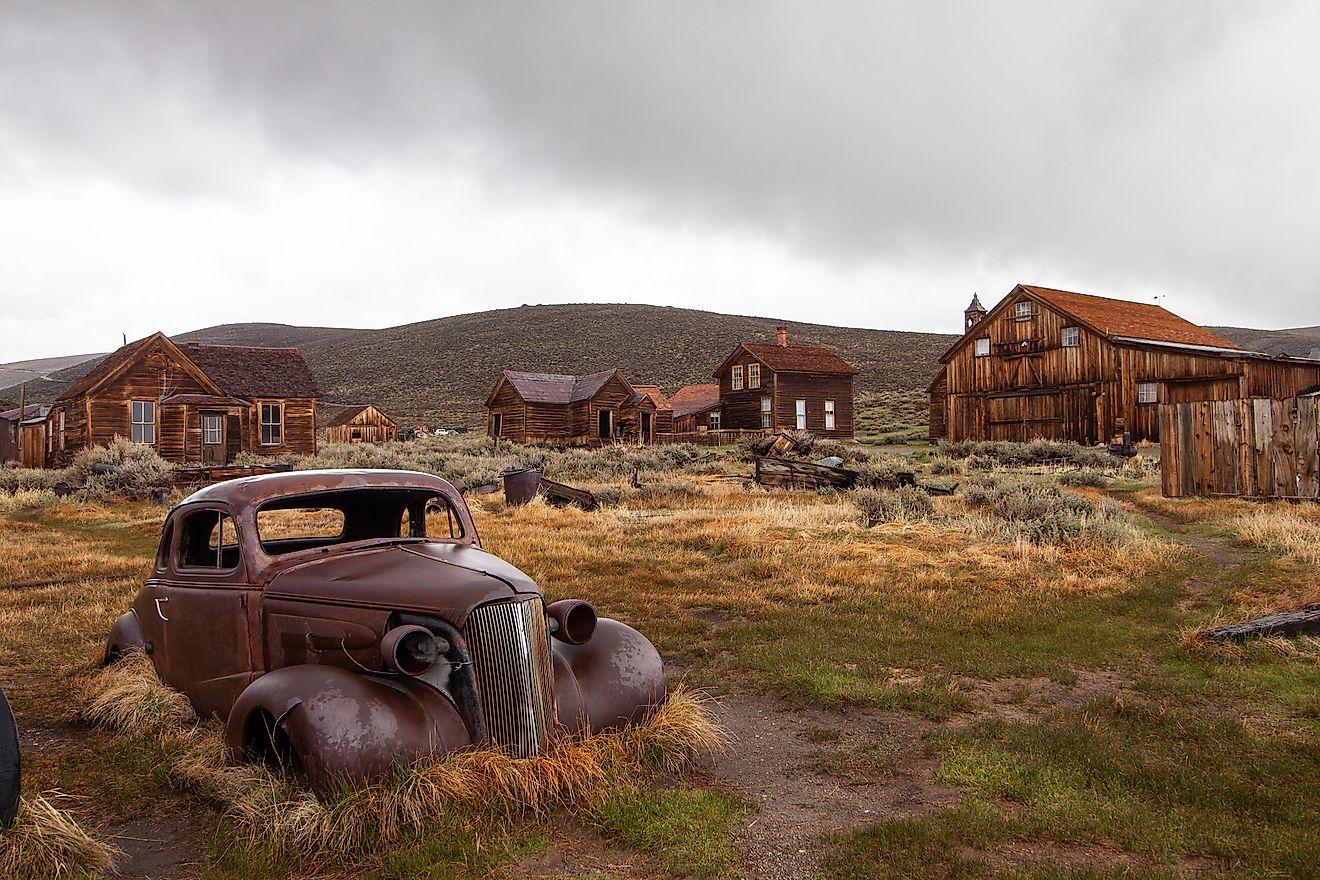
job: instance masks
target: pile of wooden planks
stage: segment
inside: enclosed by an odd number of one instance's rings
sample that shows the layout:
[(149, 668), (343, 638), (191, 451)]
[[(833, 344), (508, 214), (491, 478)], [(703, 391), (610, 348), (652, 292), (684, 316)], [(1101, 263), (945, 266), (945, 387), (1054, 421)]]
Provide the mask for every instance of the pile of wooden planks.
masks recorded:
[(756, 456), (754, 479), (758, 484), (788, 488), (820, 488), (824, 486), (846, 489), (854, 487), (859, 473), (846, 468), (768, 456)]

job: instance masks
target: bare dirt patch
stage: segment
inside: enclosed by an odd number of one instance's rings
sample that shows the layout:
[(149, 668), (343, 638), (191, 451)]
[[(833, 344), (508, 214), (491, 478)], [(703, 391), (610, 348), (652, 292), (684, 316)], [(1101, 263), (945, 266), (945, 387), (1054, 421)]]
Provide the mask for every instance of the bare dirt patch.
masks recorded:
[(1046, 677), (1008, 677), (991, 680), (968, 680), (976, 698), (986, 707), (985, 711), (1009, 720), (1021, 721), (1034, 720), (1049, 711), (1059, 708), (1070, 708), (1110, 697), (1126, 689), (1130, 684), (1130, 680), (1116, 672), (1108, 670), (1078, 670), (1074, 683), (1064, 684)]
[[(816, 708), (792, 710), (770, 699), (734, 693), (722, 699), (717, 709), (718, 720), (735, 736), (731, 750), (710, 760), (707, 773), (760, 809), (746, 819), (736, 845), (745, 858), (750, 875), (759, 878), (796, 878), (809, 876), (820, 862), (822, 834), (848, 830), (888, 818), (920, 814), (958, 803), (959, 791), (933, 782), (938, 761), (926, 755), (923, 739), (936, 725), (910, 716), (866, 710), (844, 711)], [(880, 779), (865, 781), (821, 770), (821, 753), (865, 739), (888, 744), (895, 759)]]
[(545, 851), (535, 858), (524, 861), (517, 868), (513, 876), (521, 878), (567, 878), (607, 876), (621, 878), (644, 878), (664, 876), (666, 872), (650, 857), (614, 846), (598, 834), (567, 821), (558, 826)]
[(100, 836), (122, 849), (124, 853), (113, 876), (138, 880), (160, 880), (182, 876), (200, 859), (201, 853), (199, 842), (202, 832), (200, 819), (194, 815), (174, 813), (145, 819), (140, 819), (105, 829)]

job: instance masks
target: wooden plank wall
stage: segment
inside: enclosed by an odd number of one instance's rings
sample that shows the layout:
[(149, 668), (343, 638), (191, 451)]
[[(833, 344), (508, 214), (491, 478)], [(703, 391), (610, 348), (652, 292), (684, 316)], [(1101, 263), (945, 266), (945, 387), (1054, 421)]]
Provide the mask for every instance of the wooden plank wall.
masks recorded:
[(1320, 397), (1277, 399), (1261, 398), (1170, 403), (1160, 405), (1162, 493), (1171, 497), (1235, 495), (1263, 498), (1320, 499)]

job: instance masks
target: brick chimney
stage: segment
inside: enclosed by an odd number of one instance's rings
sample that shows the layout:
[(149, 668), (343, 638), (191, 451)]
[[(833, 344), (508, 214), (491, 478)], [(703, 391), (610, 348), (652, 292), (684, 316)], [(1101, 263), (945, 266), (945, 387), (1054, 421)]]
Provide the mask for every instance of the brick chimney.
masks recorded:
[(787, 328), (782, 326), (777, 328), (777, 344), (781, 347), (787, 347), (788, 343), (787, 338)]

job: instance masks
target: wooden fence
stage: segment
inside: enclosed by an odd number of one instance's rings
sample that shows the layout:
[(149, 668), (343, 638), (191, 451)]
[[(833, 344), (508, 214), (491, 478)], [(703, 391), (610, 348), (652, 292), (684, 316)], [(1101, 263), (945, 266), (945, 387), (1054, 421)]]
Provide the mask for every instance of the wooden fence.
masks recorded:
[(673, 433), (655, 433), (654, 442), (658, 444), (669, 444), (690, 443), (702, 445), (734, 445), (748, 439), (766, 438), (771, 432), (767, 430), (755, 429), (730, 429), (726, 430), (711, 430), (703, 432)]
[(1165, 496), (1243, 496), (1269, 498), (1320, 499), (1320, 421), (1317, 417), (1318, 400), (1315, 396), (1284, 399), (1247, 399), (1161, 404), (1160, 413), (1162, 491)]

